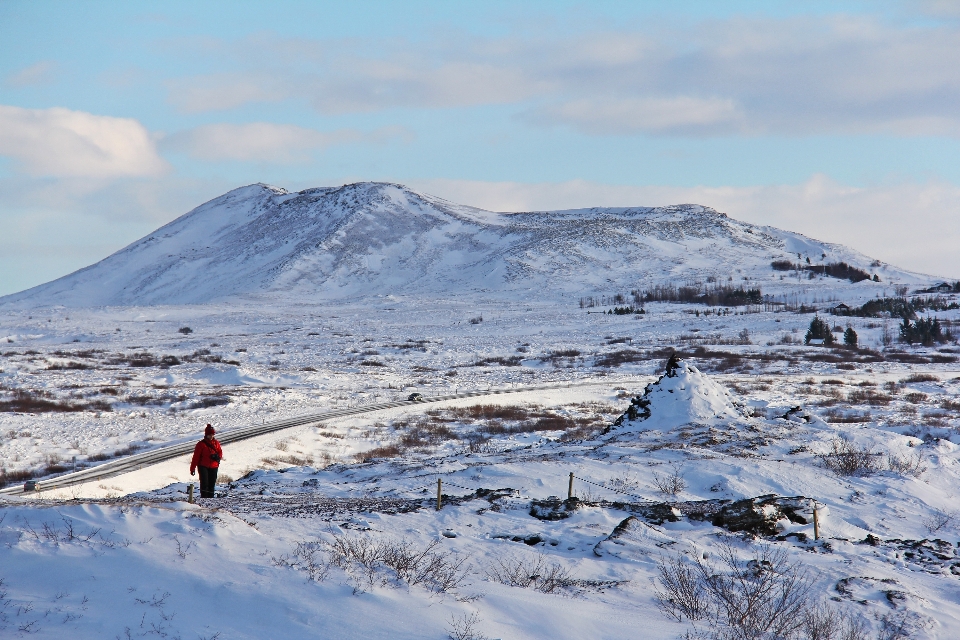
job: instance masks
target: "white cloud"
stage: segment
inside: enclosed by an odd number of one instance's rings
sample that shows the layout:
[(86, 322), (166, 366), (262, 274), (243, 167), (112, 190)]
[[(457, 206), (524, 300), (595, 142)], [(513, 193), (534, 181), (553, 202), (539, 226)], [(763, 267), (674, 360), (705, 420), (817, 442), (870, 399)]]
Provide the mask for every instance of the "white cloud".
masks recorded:
[(0, 105), (0, 155), (13, 158), (17, 169), (30, 175), (37, 176), (106, 178), (124, 176), (145, 176), (162, 174), (168, 166), (157, 153), (151, 135), (137, 120), (98, 115), (61, 108), (54, 108), (38, 110)]
[(551, 123), (564, 122), (592, 134), (643, 133), (695, 133), (704, 129), (723, 129), (732, 130), (742, 128), (744, 118), (732, 100), (727, 98), (702, 98), (680, 96), (667, 98), (585, 99), (572, 101), (556, 106), (537, 109), (524, 116), (525, 120)]
[(404, 135), (404, 131), (397, 128), (387, 128), (368, 133), (347, 129), (324, 132), (292, 125), (257, 122), (258, 123), (235, 124), (222, 123), (206, 125), (174, 134), (163, 140), (162, 145), (165, 149), (184, 152), (195, 158), (210, 161), (230, 160), (275, 163), (287, 163), (302, 162), (309, 159), (309, 152), (340, 144), (369, 141), (378, 142)]
[(247, 74), (230, 73), (195, 76), (173, 80), (168, 83), (168, 100), (183, 113), (196, 113), (231, 109), (249, 103), (261, 103), (282, 101), (290, 96), (290, 89), (284, 87), (280, 78), (258, 73)]
[(590, 135), (636, 134), (725, 135), (735, 132), (762, 135), (852, 134), (937, 135), (960, 137), (960, 62), (960, 25), (952, 22), (885, 21), (873, 16), (830, 15), (783, 18), (759, 17), (703, 21), (679, 27), (661, 24), (656, 31), (609, 30), (521, 37), (487, 38), (449, 34), (427, 41), (394, 40), (304, 41), (262, 36), (236, 42), (204, 43), (200, 54), (231, 60), (239, 71), (182, 78), (171, 84), (170, 100), (187, 111), (226, 109), (249, 103), (297, 99), (327, 114), (356, 113), (398, 108), (442, 108), (510, 104), (530, 122), (568, 125)]
[(712, 207), (737, 219), (799, 232), (821, 240), (844, 244), (873, 257), (904, 268), (945, 277), (960, 278), (960, 224), (960, 187), (942, 182), (912, 183), (867, 187), (854, 187), (840, 184), (823, 175), (815, 175), (802, 184), (747, 187), (690, 187), (610, 185), (579, 180), (557, 183), (482, 182), (461, 180), (431, 180), (410, 182), (410, 186), (452, 201), (498, 211), (548, 210), (597, 206), (656, 206), (683, 203), (697, 203)]
[(935, 16), (947, 18), (955, 18), (960, 17), (960, 5), (954, 0), (914, 0), (913, 4), (921, 11)]
[(17, 88), (33, 85), (45, 84), (52, 81), (56, 68), (56, 64), (51, 61), (40, 61), (9, 76), (6, 81), (8, 85)]

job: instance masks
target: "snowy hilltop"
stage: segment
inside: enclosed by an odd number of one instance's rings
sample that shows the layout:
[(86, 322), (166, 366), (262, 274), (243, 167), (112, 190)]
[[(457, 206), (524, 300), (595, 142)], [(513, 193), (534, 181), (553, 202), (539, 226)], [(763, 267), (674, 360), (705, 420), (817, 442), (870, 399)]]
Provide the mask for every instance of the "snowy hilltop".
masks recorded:
[(736, 404), (730, 392), (709, 378), (693, 366), (672, 355), (667, 363), (665, 373), (655, 382), (647, 385), (642, 395), (633, 399), (627, 411), (617, 420), (616, 424), (631, 427), (640, 422), (646, 422), (643, 427), (669, 429), (691, 424), (715, 421), (725, 422), (742, 420), (744, 416), (742, 409)]
[(204, 204), (101, 261), (55, 281), (0, 299), (0, 303), (23, 307), (191, 304), (259, 297), (317, 302), (399, 294), (442, 297), (478, 293), (557, 297), (667, 283), (707, 282), (784, 279), (770, 268), (773, 262), (821, 265), (844, 263), (887, 282), (920, 283), (928, 280), (877, 262), (843, 246), (820, 242), (795, 233), (738, 222), (710, 208), (692, 203), (665, 207), (597, 208), (544, 212), (496, 213), (456, 204), (393, 184), (361, 183), (332, 188), (318, 188), (292, 193), (280, 188), (259, 184), (239, 188)]

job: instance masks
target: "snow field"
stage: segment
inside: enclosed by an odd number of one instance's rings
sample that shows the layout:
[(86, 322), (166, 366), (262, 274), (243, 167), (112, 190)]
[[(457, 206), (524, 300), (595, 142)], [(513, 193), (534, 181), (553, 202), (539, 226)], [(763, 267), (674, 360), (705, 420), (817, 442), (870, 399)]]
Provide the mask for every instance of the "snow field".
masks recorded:
[[(777, 386), (801, 404), (813, 388), (797, 384), (809, 377), (840, 375), (881, 384), (921, 371), (940, 376), (944, 382), (960, 375), (960, 366), (950, 362), (922, 365), (893, 361), (849, 364), (815, 361), (818, 350), (780, 343), (784, 335), (801, 342), (810, 314), (767, 313), (697, 318), (689, 313), (694, 305), (652, 305), (644, 319), (584, 313), (571, 299), (569, 307), (545, 303), (434, 302), (426, 314), (414, 300), (385, 301), (381, 307), (297, 308), (219, 310), (202, 306), (9, 313), (0, 318), (0, 332), (23, 336), (0, 352), (0, 393), (26, 392), (56, 403), (83, 405), (105, 402), (113, 411), (91, 408), (77, 412), (0, 413), (0, 458), (8, 471), (34, 470), (52, 463), (70, 467), (73, 455), (82, 464), (95, 455), (109, 456), (130, 446), (149, 447), (190, 438), (208, 422), (223, 428), (342, 406), (404, 398), (413, 390), (430, 396), (469, 389), (580, 380), (603, 375), (613, 383), (655, 373), (665, 356), (648, 355), (667, 344), (691, 351), (701, 345), (718, 356), (697, 364), (712, 374), (738, 372), (746, 380), (759, 375), (775, 376)], [(878, 419), (912, 405), (920, 419), (949, 397), (933, 392), (927, 402), (868, 407)], [(836, 318), (854, 324), (863, 344), (879, 348), (882, 324), (872, 319)], [(719, 338), (734, 343), (745, 328), (754, 344), (711, 346)], [(134, 354), (152, 354), (154, 364), (134, 367)], [(933, 357), (949, 360), (957, 356), (931, 349), (912, 349)], [(161, 367), (161, 356), (177, 356), (184, 364)], [(483, 315), (487, 320), (472, 326), (466, 319)], [(935, 420), (953, 422), (950, 411)], [(58, 369), (70, 362), (87, 368)], [(553, 354), (575, 352), (580, 355), (561, 358)], [(181, 327), (192, 327), (192, 334), (177, 333)], [(765, 395), (754, 389), (754, 398), (763, 401)], [(208, 350), (189, 363), (185, 358)]]
[[(785, 550), (815, 577), (818, 597), (862, 617), (875, 633), (887, 618), (906, 624), (911, 638), (960, 637), (956, 558), (960, 369), (955, 362), (834, 362), (815, 359), (827, 351), (781, 343), (782, 335), (803, 335), (812, 315), (780, 313), (695, 317), (685, 305), (650, 305), (646, 317), (589, 315), (575, 305), (518, 301), (500, 304), (450, 299), (431, 306), (401, 298), (370, 306), (223, 310), (187, 307), (61, 311), (55, 323), (33, 312), (4, 315), (0, 333), (18, 336), (0, 361), (2, 390), (47, 391), (56, 402), (108, 401), (113, 411), (0, 413), (0, 456), (8, 470), (34, 468), (53, 454), (69, 460), (125, 447), (196, 439), (207, 421), (222, 428), (342, 406), (469, 388), (601, 379), (606, 385), (468, 399), (391, 410), (263, 436), (225, 447), (223, 497), (195, 507), (184, 503), (188, 460), (179, 459), (81, 487), (41, 494), (40, 500), (8, 499), (0, 509), (1, 632), (24, 637), (148, 637), (338, 637), (445, 638), (455, 618), (477, 615), (476, 631), (490, 638), (637, 637), (675, 638), (689, 628), (661, 614), (654, 599), (658, 559), (715, 557), (720, 540), (730, 539), (744, 561), (763, 543)], [(470, 584), (457, 594), (437, 594), (377, 569), (385, 584), (357, 591), (359, 570), (333, 566), (320, 581), (295, 563), (298, 544), (332, 542), (339, 536), (408, 542), (420, 550), (437, 541), (447, 558), (467, 558)], [(778, 536), (754, 539), (684, 514), (674, 522), (639, 519), (621, 536), (611, 534), (632, 512), (616, 501), (633, 500), (611, 489), (678, 506), (775, 494), (817, 499), (824, 539), (812, 542), (812, 525), (780, 520)], [(642, 421), (601, 433), (663, 370), (659, 349), (670, 344), (692, 352), (696, 346), (730, 355), (689, 359), (700, 372), (658, 396), (685, 400)], [(537, 563), (538, 554), (579, 581), (552, 593), (500, 584), (488, 576), (501, 560)], [(872, 474), (841, 476), (823, 466), (837, 440), (878, 454)], [(565, 496), (570, 471), (583, 506), (561, 521), (531, 516), (531, 501)], [(184, 364), (136, 366), (110, 358), (141, 353), (178, 356)], [(513, 419), (463, 413), (478, 404), (517, 408), (523, 418)], [(385, 457), (358, 463), (358, 455), (405, 441), (423, 439)], [(879, 344), (881, 327), (851, 318), (866, 344)], [(567, 418), (558, 429), (527, 428), (542, 412)], [(516, 492), (492, 502), (471, 492), (508, 487)], [(432, 505), (438, 476), (448, 500), (439, 514)], [(909, 350), (910, 354), (952, 357), (948, 347)], [(733, 342), (744, 328), (754, 344), (720, 344), (703, 333)], [(675, 475), (682, 481), (675, 494), (661, 491), (660, 482)], [(778, 418), (797, 405), (811, 421)], [(228, 404), (189, 408), (205, 398), (228, 398)], [(944, 539), (950, 549), (904, 541)], [(626, 352), (622, 363), (599, 366), (597, 361)], [(82, 538), (67, 540), (65, 517)], [(86, 364), (87, 369), (49, 369), (70, 362)], [(891, 468), (889, 456), (919, 465)], [(581, 418), (587, 434), (570, 439)], [(88, 358), (75, 352), (102, 349)]]

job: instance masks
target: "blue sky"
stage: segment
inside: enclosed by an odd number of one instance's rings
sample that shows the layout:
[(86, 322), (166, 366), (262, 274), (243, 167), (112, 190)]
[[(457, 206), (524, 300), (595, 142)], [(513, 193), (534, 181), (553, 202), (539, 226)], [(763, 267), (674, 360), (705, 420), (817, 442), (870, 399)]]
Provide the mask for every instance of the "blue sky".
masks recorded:
[(292, 189), (386, 179), (464, 203), (500, 210), (699, 202), (752, 222), (775, 225), (847, 245), (906, 268), (960, 278), (960, 110), (960, 7), (947, 0), (888, 2), (319, 2), (7, 2), (0, 10), (0, 295), (45, 282), (96, 261), (202, 202), (240, 185), (263, 181)]

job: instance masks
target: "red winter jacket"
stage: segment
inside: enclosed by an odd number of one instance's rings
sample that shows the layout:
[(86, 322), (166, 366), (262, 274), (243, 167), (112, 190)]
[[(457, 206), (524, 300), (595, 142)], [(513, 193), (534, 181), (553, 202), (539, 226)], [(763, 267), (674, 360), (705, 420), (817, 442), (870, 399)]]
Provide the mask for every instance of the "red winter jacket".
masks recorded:
[(198, 442), (195, 447), (190, 469), (192, 475), (195, 471), (197, 466), (212, 468), (219, 468), (219, 461), (212, 460), (211, 455), (215, 452), (222, 460), (222, 449), (218, 440), (214, 439), (208, 442), (205, 439)]

